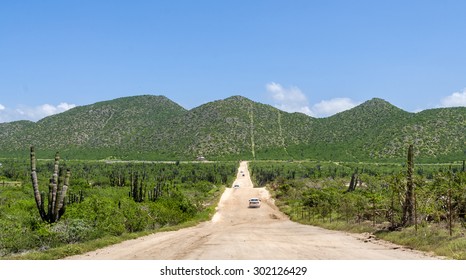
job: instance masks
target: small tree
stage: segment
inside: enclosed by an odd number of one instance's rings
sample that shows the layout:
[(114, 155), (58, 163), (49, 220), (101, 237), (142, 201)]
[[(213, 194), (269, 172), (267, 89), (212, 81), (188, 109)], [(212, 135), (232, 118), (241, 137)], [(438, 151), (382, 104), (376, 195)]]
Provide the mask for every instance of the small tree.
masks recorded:
[(31, 171), (31, 178), (36, 204), (42, 220), (49, 223), (53, 223), (59, 220), (64, 213), (66, 205), (65, 200), (66, 194), (69, 184), (70, 170), (66, 170), (64, 181), (62, 176), (58, 175), (63, 173), (63, 169), (60, 170), (59, 165), (59, 155), (57, 151), (55, 158), (54, 171), (50, 180), (49, 187), (47, 213), (45, 210), (45, 192), (40, 192), (39, 187), (36, 169), (36, 160), (34, 147), (32, 145), (30, 149)]

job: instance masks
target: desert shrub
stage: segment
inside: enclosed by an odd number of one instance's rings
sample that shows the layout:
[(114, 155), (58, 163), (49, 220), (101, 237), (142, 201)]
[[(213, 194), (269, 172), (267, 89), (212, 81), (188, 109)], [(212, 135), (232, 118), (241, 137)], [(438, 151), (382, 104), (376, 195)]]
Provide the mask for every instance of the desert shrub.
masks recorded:
[(35, 247), (37, 244), (34, 240), (30, 238), (29, 234), (24, 234), (26, 233), (22, 225), (15, 222), (11, 220), (3, 219), (0, 222), (0, 228), (2, 229), (0, 232), (0, 255), (5, 255), (9, 253), (17, 253), (23, 251), (27, 248)]
[(65, 219), (67, 220), (60, 221), (53, 225), (52, 231), (57, 233), (61, 243), (76, 243), (86, 241), (90, 239), (93, 235), (94, 230), (89, 221), (82, 219)]
[(125, 218), (122, 212), (117, 206), (118, 202), (106, 197), (93, 195), (86, 198), (83, 202), (76, 205), (71, 205), (67, 210), (68, 219), (79, 219), (88, 221), (87, 223), (93, 230), (89, 238), (97, 238), (106, 235), (120, 235), (125, 231), (124, 224)]
[(135, 202), (129, 199), (126, 199), (121, 202), (121, 211), (124, 217), (124, 226), (127, 232), (135, 232), (142, 231), (146, 230), (149, 223), (149, 214), (148, 207), (143, 204)]

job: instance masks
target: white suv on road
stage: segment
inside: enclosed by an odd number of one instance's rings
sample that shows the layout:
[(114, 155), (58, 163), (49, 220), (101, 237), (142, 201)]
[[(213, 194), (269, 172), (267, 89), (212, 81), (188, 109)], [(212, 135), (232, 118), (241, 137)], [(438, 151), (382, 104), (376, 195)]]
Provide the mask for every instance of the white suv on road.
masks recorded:
[(256, 208), (260, 207), (261, 203), (261, 200), (258, 198), (250, 198), (249, 201), (249, 208)]

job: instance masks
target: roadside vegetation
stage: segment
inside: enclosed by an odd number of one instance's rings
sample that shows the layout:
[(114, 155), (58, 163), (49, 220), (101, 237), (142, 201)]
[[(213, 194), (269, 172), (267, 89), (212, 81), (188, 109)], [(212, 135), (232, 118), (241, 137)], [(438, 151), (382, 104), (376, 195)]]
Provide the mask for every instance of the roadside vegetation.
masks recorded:
[[(31, 182), (30, 162), (22, 160), (9, 159), (2, 161), (0, 172), (0, 259), (55, 259), (87, 251), (153, 232), (175, 227), (193, 225), (200, 221), (208, 220), (214, 212), (218, 200), (225, 187), (233, 182), (237, 169), (237, 162), (197, 163), (156, 163), (77, 161), (60, 161), (60, 166), (71, 171), (66, 199), (66, 209), (59, 220), (43, 221), (37, 207)], [(54, 169), (54, 160), (38, 160), (36, 166), (39, 187), (44, 200), (49, 188), (49, 181)]]
[[(237, 170), (237, 161), (181, 163), (60, 160), (60, 169), (70, 170), (69, 185), (66, 193), (65, 204), (59, 219), (45, 219), (41, 217), (31, 178), (32, 162), (22, 159), (2, 159), (0, 167), (0, 259), (56, 259), (88, 251), (154, 232), (193, 225), (210, 218), (224, 188), (232, 184)], [(296, 221), (332, 229), (356, 232), (367, 232), (374, 236), (413, 248), (430, 252), (453, 259), (466, 259), (466, 175), (464, 162), (454, 162), (446, 164), (415, 164), (411, 173), (408, 162), (392, 163), (377, 163), (317, 161), (268, 161), (250, 161), (250, 173), (256, 186), (268, 187), (281, 210)], [(55, 164), (53, 159), (38, 159), (35, 167), (39, 193), (43, 203), (52, 197), (49, 187)], [(412, 221), (406, 218), (407, 208), (408, 182), (412, 182), (414, 187)], [(64, 180), (65, 172), (57, 172), (57, 185)]]
[(413, 223), (408, 223), (403, 219), (406, 204), (407, 168), (406, 164), (347, 163), (303, 161), (295, 162), (269, 162), (250, 162), (251, 176), (256, 186), (267, 186), (276, 200), (277, 206), (293, 220), (301, 223), (315, 225), (330, 229), (362, 233), (367, 232), (370, 238), (381, 238), (402, 245), (454, 259), (466, 259), (466, 173), (462, 162), (447, 164), (415, 165), (413, 177), (414, 187), (414, 212)]

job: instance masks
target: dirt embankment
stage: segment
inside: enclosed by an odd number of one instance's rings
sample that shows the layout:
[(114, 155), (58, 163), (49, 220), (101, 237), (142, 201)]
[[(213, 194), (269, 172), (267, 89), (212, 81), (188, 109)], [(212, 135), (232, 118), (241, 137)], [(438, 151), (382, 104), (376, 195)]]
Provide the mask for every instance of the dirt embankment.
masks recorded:
[[(234, 184), (238, 184), (240, 188), (227, 188), (221, 197), (216, 213), (211, 221), (202, 223), (197, 226), (176, 231), (158, 233), (137, 239), (128, 241), (81, 255), (74, 256), (67, 259), (121, 259), (128, 260), (132, 259), (173, 260), (181, 259), (194, 260), (198, 259), (211, 260), (243, 259), (260, 260), (280, 259), (289, 260), (301, 259), (310, 260), (322, 259), (329, 260), (333, 259), (344, 260), (354, 259), (359, 260), (375, 259), (379, 260), (390, 259), (433, 259), (434, 257), (393, 244), (368, 238), (363, 235), (357, 235), (327, 230), (312, 226), (302, 225), (291, 221), (277, 209), (267, 190), (263, 188), (253, 188), (246, 162), (242, 162), (239, 167), (237, 179)], [(252, 197), (257, 197), (261, 199), (262, 203), (260, 208), (248, 208), (248, 200)]]

